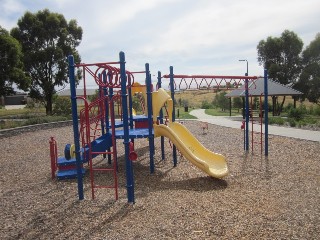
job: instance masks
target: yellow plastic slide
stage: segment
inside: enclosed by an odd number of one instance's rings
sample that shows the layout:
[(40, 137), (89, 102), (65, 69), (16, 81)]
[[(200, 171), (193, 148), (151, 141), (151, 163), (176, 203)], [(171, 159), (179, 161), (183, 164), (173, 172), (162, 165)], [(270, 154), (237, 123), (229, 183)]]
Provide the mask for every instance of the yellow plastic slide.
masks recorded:
[(155, 137), (164, 136), (170, 139), (180, 152), (193, 164), (206, 173), (210, 176), (217, 178), (222, 178), (228, 174), (228, 167), (224, 156), (213, 152), (204, 147), (192, 134), (186, 127), (179, 123), (171, 121), (172, 114), (172, 100), (168, 94), (162, 89), (157, 90), (159, 91), (153, 93), (153, 113), (154, 117), (155, 117), (165, 102), (167, 102), (169, 117), (169, 121), (168, 125), (160, 124), (153, 124)]

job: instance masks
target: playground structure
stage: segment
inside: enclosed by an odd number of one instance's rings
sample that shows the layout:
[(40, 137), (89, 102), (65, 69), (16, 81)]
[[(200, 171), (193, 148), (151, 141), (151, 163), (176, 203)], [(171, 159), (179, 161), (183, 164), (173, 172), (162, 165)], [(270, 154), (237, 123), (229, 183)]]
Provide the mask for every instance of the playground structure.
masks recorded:
[[(149, 68), (149, 63), (145, 64), (145, 71), (135, 72), (130, 72), (125, 69), (125, 54), (120, 51), (118, 62), (114, 62), (87, 64), (75, 64), (72, 56), (69, 56), (69, 72), (73, 119), (74, 145), (67, 145), (65, 149), (65, 156), (58, 158), (56, 143), (52, 137), (50, 141), (52, 176), (63, 180), (69, 176), (77, 177), (79, 200), (84, 199), (83, 186), (84, 163), (88, 163), (90, 170), (90, 179), (93, 199), (95, 195), (95, 189), (108, 188), (115, 188), (115, 199), (118, 199), (117, 160), (117, 139), (123, 139), (125, 157), (127, 194), (128, 202), (134, 203), (134, 184), (133, 161), (137, 159), (137, 155), (134, 150), (134, 139), (141, 138), (148, 138), (149, 146), (150, 168), (151, 173), (155, 171), (154, 158), (154, 137), (161, 137), (161, 157), (165, 159), (164, 146), (164, 137), (168, 137), (173, 144), (173, 165), (177, 167), (177, 149), (193, 164), (211, 177), (222, 178), (228, 174), (228, 168), (225, 157), (207, 149), (181, 124), (175, 121), (174, 93), (177, 86), (176, 82), (180, 80), (179, 89), (183, 82), (187, 88), (192, 87), (193, 81), (199, 89), (204, 83), (209, 86), (213, 83), (215, 88), (220, 89), (238, 88), (243, 80), (246, 85), (249, 80), (253, 80), (257, 77), (221, 76), (197, 75), (193, 76), (173, 74), (173, 67), (170, 67), (170, 75), (162, 75), (158, 71), (157, 91), (153, 90)], [(99, 98), (90, 104), (86, 98), (86, 82), (89, 77), (93, 78), (99, 87)], [(143, 108), (146, 115), (136, 115), (132, 107), (132, 97), (133, 93), (140, 93), (143, 97), (146, 104)], [(94, 172), (109, 172), (113, 174), (114, 182), (108, 185), (96, 185), (94, 179)], [(75, 75), (75, 68), (81, 68), (83, 73), (84, 97), (76, 97)], [(92, 162), (94, 158), (100, 155), (107, 157), (110, 168), (95, 168)], [(145, 86), (135, 83), (135, 74), (145, 74)], [(161, 87), (162, 79), (169, 79), (171, 96)], [(78, 124), (77, 99), (82, 99), (85, 107), (80, 111)], [(116, 120), (114, 102), (121, 102), (120, 115)], [(186, 82), (189, 77), (191, 79), (190, 83)], [(201, 79), (199, 85), (197, 79)], [(248, 125), (245, 130), (248, 131)]]
[[(254, 111), (253, 100), (253, 96), (250, 95), (249, 90), (249, 84), (254, 90), (256, 87), (257, 76), (228, 76), (206, 75), (181, 75), (173, 74), (173, 83), (169, 82), (169, 87), (171, 87), (171, 94), (176, 90), (181, 90), (190, 89), (195, 86), (198, 89), (207, 89), (216, 92), (220, 90), (228, 90), (239, 89), (245, 93), (244, 102), (244, 119), (240, 127), (244, 130), (244, 135), (243, 140), (244, 146), (244, 150), (248, 152), (249, 151), (250, 139), (249, 135), (251, 128), (251, 148), (253, 152), (255, 143), (256, 144), (260, 145), (261, 155), (263, 151), (266, 157), (268, 154), (268, 96), (268, 85), (268, 81), (267, 70), (264, 70), (263, 92), (260, 92), (259, 100), (259, 111)], [(169, 78), (169, 75), (164, 75), (163, 78)], [(264, 123), (264, 140), (263, 137), (263, 121)], [(258, 118), (253, 114), (258, 113)], [(265, 99), (261, 99), (263, 95)], [(174, 100), (174, 95), (172, 97)]]

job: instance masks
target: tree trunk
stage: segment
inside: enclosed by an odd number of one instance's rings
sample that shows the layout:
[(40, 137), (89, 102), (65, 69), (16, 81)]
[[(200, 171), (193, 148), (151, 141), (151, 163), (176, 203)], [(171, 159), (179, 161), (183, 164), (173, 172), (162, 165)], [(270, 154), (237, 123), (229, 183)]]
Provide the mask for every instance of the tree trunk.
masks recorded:
[(283, 97), (279, 110), (279, 116), (281, 112), (282, 112), (283, 108), (285, 102), (286, 96), (283, 96)]
[(46, 109), (46, 115), (52, 115), (52, 103), (53, 105), (52, 100), (52, 96), (50, 95), (51, 96), (47, 96), (47, 99), (45, 107)]

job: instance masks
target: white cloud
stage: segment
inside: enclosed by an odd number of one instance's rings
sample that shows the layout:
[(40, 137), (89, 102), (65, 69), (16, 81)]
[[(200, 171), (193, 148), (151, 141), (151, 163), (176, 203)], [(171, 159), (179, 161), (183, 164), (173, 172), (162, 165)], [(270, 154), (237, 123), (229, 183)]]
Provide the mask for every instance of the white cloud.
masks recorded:
[(10, 16), (14, 16), (16, 17), (22, 15), (24, 11), (24, 8), (22, 4), (18, 1), (5, 0), (1, 0), (0, 2), (1, 10), (0, 21), (0, 25), (8, 30), (9, 30), (17, 24), (17, 18), (13, 18)]
[(82, 43), (79, 48), (83, 61), (89, 62), (113, 61), (118, 59), (119, 50), (126, 53), (128, 69), (141, 70), (146, 62), (150, 63), (151, 70), (155, 75), (158, 69), (167, 74), (170, 64), (180, 73), (211, 74), (243, 74), (245, 69), (244, 64), (237, 61), (241, 58), (248, 59), (250, 73), (258, 75), (262, 74), (262, 68), (258, 65), (256, 47), (259, 41), (270, 36), (279, 36), (286, 29), (296, 32), (302, 39), (307, 46), (319, 30), (320, 15), (318, 13), (320, 6), (319, 0), (271, 0), (267, 1), (257, 0), (196, 0), (94, 0), (81, 2), (76, 0), (29, 1), (9, 0), (0, 0), (7, 13), (0, 15), (0, 25), (11, 28), (26, 10), (34, 12), (48, 7), (52, 12), (60, 12), (69, 20), (76, 19), (84, 31)]

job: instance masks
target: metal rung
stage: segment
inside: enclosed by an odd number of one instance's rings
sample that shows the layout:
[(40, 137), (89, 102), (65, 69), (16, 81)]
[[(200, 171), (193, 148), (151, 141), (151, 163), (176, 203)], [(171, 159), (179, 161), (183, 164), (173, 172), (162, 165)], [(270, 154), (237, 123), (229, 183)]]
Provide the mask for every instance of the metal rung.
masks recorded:
[(91, 152), (91, 154), (110, 154), (110, 155), (114, 153), (115, 152)]
[(94, 188), (105, 189), (117, 188), (115, 187), (117, 186), (105, 186), (99, 185), (95, 185)]
[(93, 171), (115, 171), (115, 169), (107, 168), (92, 168)]

